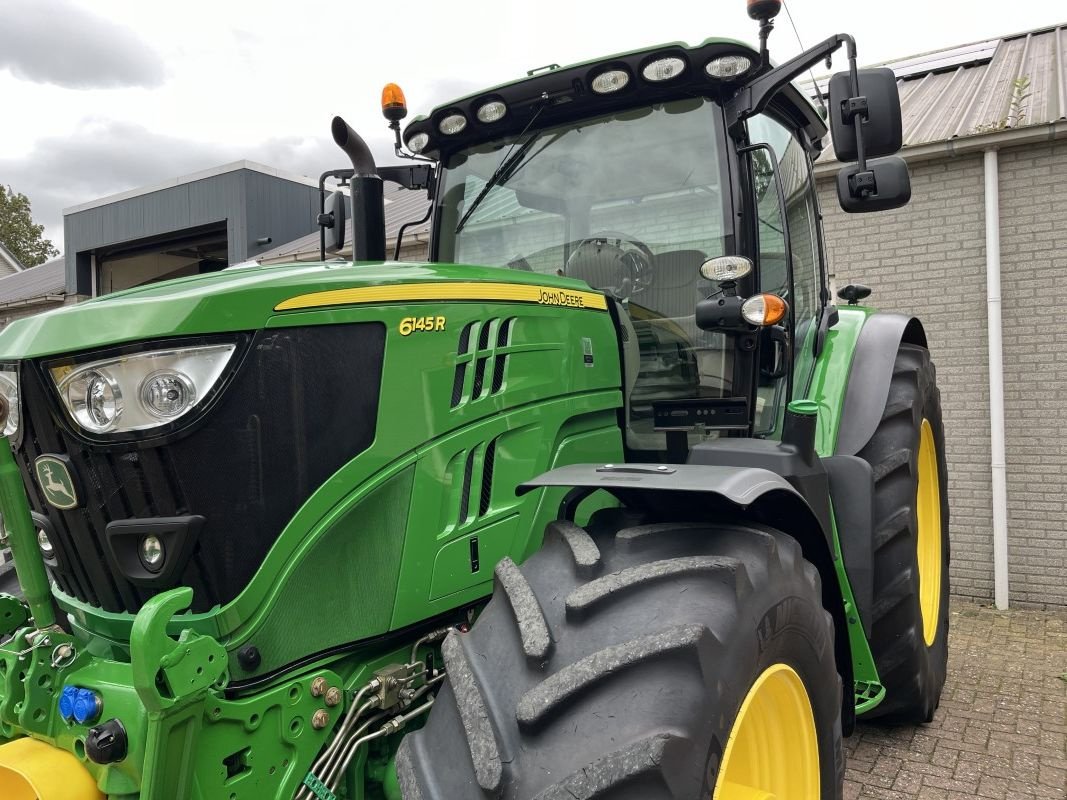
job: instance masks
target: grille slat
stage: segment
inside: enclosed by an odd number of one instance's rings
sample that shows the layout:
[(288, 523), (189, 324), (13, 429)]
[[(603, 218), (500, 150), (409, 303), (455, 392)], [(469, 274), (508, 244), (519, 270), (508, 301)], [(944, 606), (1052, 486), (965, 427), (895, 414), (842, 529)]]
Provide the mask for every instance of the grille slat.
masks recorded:
[(491, 503), (495, 455), (497, 439), (493, 439), (488, 445), (486, 451), (483, 465), (481, 493), (479, 511), (479, 516), (484, 516), (489, 510)]
[(475, 457), (475, 449), (472, 448), (468, 453), (464, 470), (464, 475), (459, 505), (458, 522), (461, 526), (469, 519), (470, 515), (469, 503), (474, 461)]
[(471, 400), (476, 400), (481, 397), (483, 388), (487, 362), (489, 358), (478, 358), (477, 363), (471, 396)]
[(458, 354), (462, 355), (467, 353), (471, 333), (476, 323), (474, 322), (469, 322), (464, 327), (461, 333), (458, 346)]
[(463, 396), (463, 387), (466, 373), (467, 361), (456, 365), (454, 379), (453, 389), (451, 399), (451, 407), (454, 408), (458, 406)]
[(494, 370), (490, 394), (498, 393), (502, 388), (505, 372), (507, 356), (502, 354), (495, 357), (494, 366)]

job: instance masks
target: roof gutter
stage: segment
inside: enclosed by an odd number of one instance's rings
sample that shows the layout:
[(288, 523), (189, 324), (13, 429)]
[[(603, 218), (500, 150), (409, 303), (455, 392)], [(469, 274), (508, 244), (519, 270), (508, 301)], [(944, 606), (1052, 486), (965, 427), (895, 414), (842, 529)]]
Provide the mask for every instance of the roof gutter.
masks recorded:
[[(899, 154), (911, 163), (983, 152), (992, 149), (999, 149), (1039, 143), (1067, 138), (1067, 119), (1059, 119), (1055, 121), (985, 134), (954, 138), (946, 141), (931, 142), (904, 148)], [(843, 164), (835, 159), (824, 162), (820, 160), (813, 168), (816, 179), (829, 177), (836, 174)]]
[(5, 302), (0, 302), (0, 310), (10, 309), (64, 301), (67, 295), (62, 294), (51, 294)]

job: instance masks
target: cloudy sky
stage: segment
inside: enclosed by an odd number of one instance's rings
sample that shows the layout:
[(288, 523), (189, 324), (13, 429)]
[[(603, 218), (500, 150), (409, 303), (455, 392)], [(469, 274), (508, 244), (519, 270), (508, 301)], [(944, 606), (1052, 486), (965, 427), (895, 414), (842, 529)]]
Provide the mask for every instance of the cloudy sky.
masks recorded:
[[(266, 0), (183, 0), (178, 4), (135, 0), (0, 0), (0, 181), (28, 195), (49, 237), (62, 247), (62, 209), (95, 198), (243, 158), (310, 176), (348, 163), (329, 139), (329, 119), (339, 113), (363, 134), (383, 162), (391, 157), (391, 139), (378, 110), (380, 87), (389, 80), (401, 83), (414, 114), (456, 96), (520, 76), (531, 68), (554, 62), (564, 64), (666, 41), (698, 42), (713, 35), (755, 41), (756, 26), (745, 14), (745, 0), (630, 0), (614, 3), (603, 0), (485, 0), (301, 3)], [(1063, 0), (1037, 0), (1008, 4), (898, 0), (891, 4), (842, 0), (790, 0), (789, 5), (803, 41), (809, 45), (839, 30), (857, 36), (861, 63), (867, 64), (1067, 21)], [(781, 61), (800, 50), (784, 12), (771, 39), (773, 57)]]

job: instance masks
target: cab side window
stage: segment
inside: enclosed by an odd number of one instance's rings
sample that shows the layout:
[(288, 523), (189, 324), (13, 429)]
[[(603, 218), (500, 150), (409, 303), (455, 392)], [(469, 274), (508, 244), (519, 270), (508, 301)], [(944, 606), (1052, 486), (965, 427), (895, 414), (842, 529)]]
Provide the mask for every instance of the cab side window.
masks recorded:
[[(752, 178), (757, 208), (761, 291), (778, 294), (790, 303), (796, 326), (793, 334), (794, 372), (793, 397), (802, 397), (812, 365), (810, 337), (814, 335), (821, 306), (821, 263), (818, 239), (818, 210), (809, 158), (803, 147), (790, 130), (770, 116), (759, 115), (748, 122), (750, 144), (765, 143), (773, 150), (785, 200), (786, 220), (782, 220), (773, 173), (767, 160), (771, 157), (766, 150), (754, 151)], [(757, 404), (757, 430), (766, 434), (775, 430), (786, 402), (785, 394), (786, 378), (776, 376), (768, 380), (760, 379), (761, 389)], [(786, 264), (786, 246), (791, 254), (793, 265), (793, 286), (789, 285)]]

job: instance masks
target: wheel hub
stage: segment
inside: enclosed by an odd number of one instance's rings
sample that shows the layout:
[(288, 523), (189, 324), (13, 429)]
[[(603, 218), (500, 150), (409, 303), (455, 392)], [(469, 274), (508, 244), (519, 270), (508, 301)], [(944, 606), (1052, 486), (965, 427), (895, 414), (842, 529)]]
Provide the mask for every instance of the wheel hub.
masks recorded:
[(941, 503), (936, 449), (932, 428), (928, 420), (922, 419), (918, 457), (918, 482), (916, 503), (917, 529), (916, 547), (919, 576), (919, 597), (925, 643), (929, 648), (936, 640), (940, 611), (942, 568)]
[(818, 741), (812, 707), (802, 680), (790, 666), (779, 663), (768, 668), (757, 678), (742, 703), (728, 740), (713, 793), (713, 800), (809, 800), (819, 797), (820, 785)]

